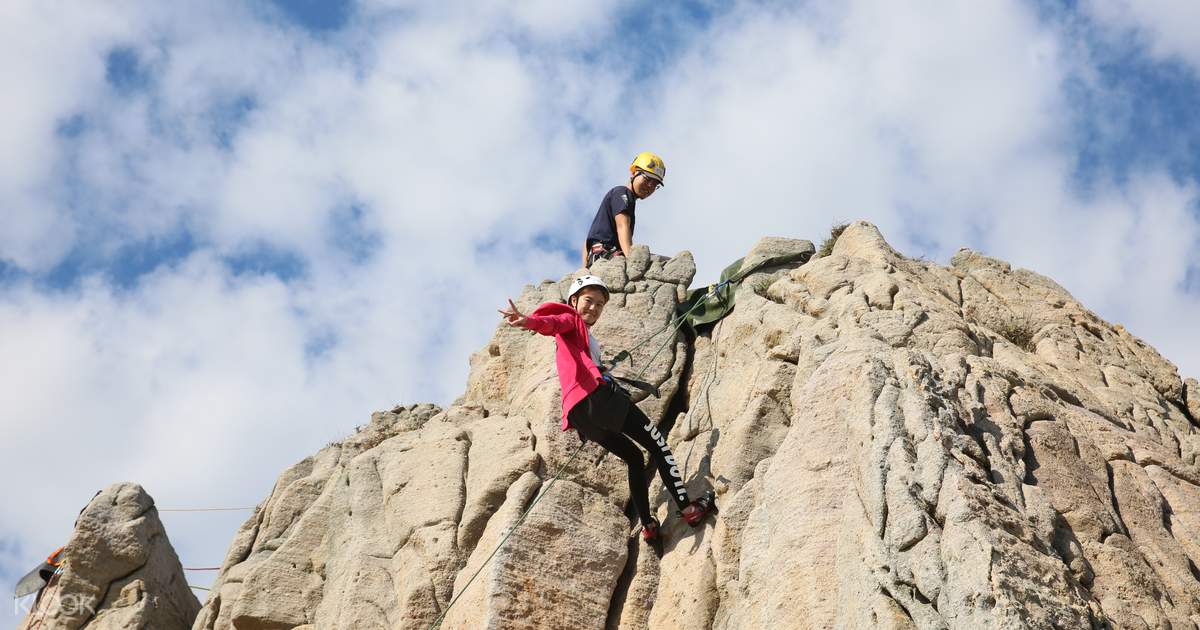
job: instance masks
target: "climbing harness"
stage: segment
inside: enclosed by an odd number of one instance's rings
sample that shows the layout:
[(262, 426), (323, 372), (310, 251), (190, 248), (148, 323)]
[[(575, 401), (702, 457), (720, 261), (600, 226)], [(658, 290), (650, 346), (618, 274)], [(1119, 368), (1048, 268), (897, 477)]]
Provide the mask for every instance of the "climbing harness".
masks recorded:
[[(514, 532), (525, 520), (531, 511), (550, 490), (563, 473), (575, 460), (582, 451), (587, 442), (582, 442), (574, 451), (567, 461), (563, 464), (516, 521), (508, 530), (490, 554), (483, 561), (478, 568), (466, 582), (458, 594), (454, 596), (430, 626), (430, 630), (437, 630), (448, 612), (469, 587)], [(678, 314), (660, 329), (641, 341), (632, 348), (624, 350), (617, 354), (610, 365), (615, 366), (622, 360), (629, 359), (632, 368), (633, 362), (630, 353), (672, 326), (674, 321), (673, 334), (668, 336), (644, 365), (633, 381), (640, 381), (657, 357), (684, 324), (691, 310)], [(711, 286), (709, 291), (716, 291), (729, 280)], [(693, 305), (691, 309), (695, 309), (699, 306)], [(704, 303), (700, 300), (697, 304)]]
[[(578, 403), (571, 411), (586, 411), (585, 417), (576, 418), (574, 412), (571, 417), (572, 423), (585, 425), (590, 429), (598, 429), (608, 433), (619, 432), (632, 402), (627, 392), (617, 385), (605, 379), (585, 398)], [(582, 437), (584, 433), (581, 429), (580, 436)]]
[(624, 256), (624, 252), (617, 245), (598, 243), (593, 243), (588, 253), (588, 261), (586, 266), (589, 268), (599, 259), (603, 259), (607, 260), (617, 256)]
[(611, 375), (615, 380), (634, 388), (648, 395), (652, 395), (657, 398), (662, 396), (658, 386), (648, 382), (637, 380), (616, 375)]
[[(629, 349), (623, 350), (616, 355), (608, 365), (608, 369), (614, 368), (620, 361), (628, 359), (632, 368), (634, 364), (630, 353), (669, 328), (673, 329), (671, 334), (666, 336), (663, 341), (647, 361), (641, 371), (636, 378), (630, 380), (639, 381), (668, 343), (675, 338), (691, 313), (706, 301), (700, 298), (687, 311), (678, 314), (661, 328), (639, 342)], [(731, 281), (726, 280), (709, 287), (709, 294), (715, 294)], [(593, 465), (598, 465), (605, 457), (603, 450), (597, 457)], [(671, 322), (675, 322), (673, 328)]]

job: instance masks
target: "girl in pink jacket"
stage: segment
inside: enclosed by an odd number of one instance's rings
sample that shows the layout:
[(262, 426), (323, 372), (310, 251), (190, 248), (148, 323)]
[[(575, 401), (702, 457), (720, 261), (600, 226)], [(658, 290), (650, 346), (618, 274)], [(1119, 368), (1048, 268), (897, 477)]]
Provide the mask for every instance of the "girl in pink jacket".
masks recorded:
[(649, 510), (644, 460), (635, 442), (648, 451), (685, 521), (692, 526), (698, 525), (715, 507), (711, 490), (695, 501), (690, 500), (674, 457), (659, 430), (613, 381), (611, 377), (600, 370), (600, 349), (588, 330), (600, 317), (609, 298), (608, 288), (598, 277), (586, 275), (572, 282), (566, 303), (547, 302), (527, 315), (521, 314), (510, 298), (509, 309), (500, 311), (510, 326), (525, 328), (556, 339), (556, 363), (562, 391), (562, 429), (575, 428), (583, 439), (593, 441), (626, 462), (631, 495), (642, 526), (643, 539), (651, 543), (658, 538), (659, 523)]

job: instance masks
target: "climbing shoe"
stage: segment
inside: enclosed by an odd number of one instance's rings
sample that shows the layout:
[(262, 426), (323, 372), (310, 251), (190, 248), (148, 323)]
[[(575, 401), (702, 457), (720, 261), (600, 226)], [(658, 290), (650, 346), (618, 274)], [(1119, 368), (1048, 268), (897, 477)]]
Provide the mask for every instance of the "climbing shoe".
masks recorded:
[(642, 536), (643, 540), (649, 543), (655, 543), (659, 538), (659, 530), (660, 524), (654, 517), (650, 517), (650, 522), (642, 526)]
[(690, 503), (680, 514), (689, 526), (696, 527), (702, 522), (707, 514), (716, 512), (715, 497), (714, 491), (710, 490), (705, 492), (702, 496)]

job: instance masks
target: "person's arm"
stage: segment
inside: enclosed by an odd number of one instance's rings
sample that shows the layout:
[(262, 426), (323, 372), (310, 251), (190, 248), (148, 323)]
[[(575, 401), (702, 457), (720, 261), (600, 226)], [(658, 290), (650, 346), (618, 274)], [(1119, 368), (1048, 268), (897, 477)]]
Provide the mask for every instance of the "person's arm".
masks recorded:
[(571, 331), (574, 327), (574, 318), (569, 314), (561, 314), (540, 316), (531, 314), (526, 316), (523, 327), (539, 334), (547, 336), (553, 336)]
[(631, 256), (632, 246), (632, 222), (628, 214), (621, 213), (614, 216), (617, 232), (618, 242), (624, 255), (627, 257)]
[(586, 239), (582, 249), (582, 267), (588, 267), (588, 261), (590, 250)]
[(548, 336), (564, 333), (572, 329), (573, 323), (571, 314), (564, 314), (540, 316), (531, 314), (523, 315), (517, 308), (510, 298), (509, 301), (509, 309), (497, 311), (502, 315), (509, 326), (523, 328)]

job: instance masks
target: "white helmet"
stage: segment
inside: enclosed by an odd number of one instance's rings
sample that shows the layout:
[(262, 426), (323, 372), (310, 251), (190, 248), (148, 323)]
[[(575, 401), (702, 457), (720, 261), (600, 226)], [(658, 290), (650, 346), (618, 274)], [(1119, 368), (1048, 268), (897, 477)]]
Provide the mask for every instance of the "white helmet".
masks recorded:
[(605, 283), (598, 277), (590, 274), (579, 277), (574, 280), (570, 286), (567, 301), (569, 302), (571, 298), (575, 296), (578, 292), (587, 287), (592, 286), (600, 288), (604, 293), (607, 299), (609, 295), (609, 290)]

